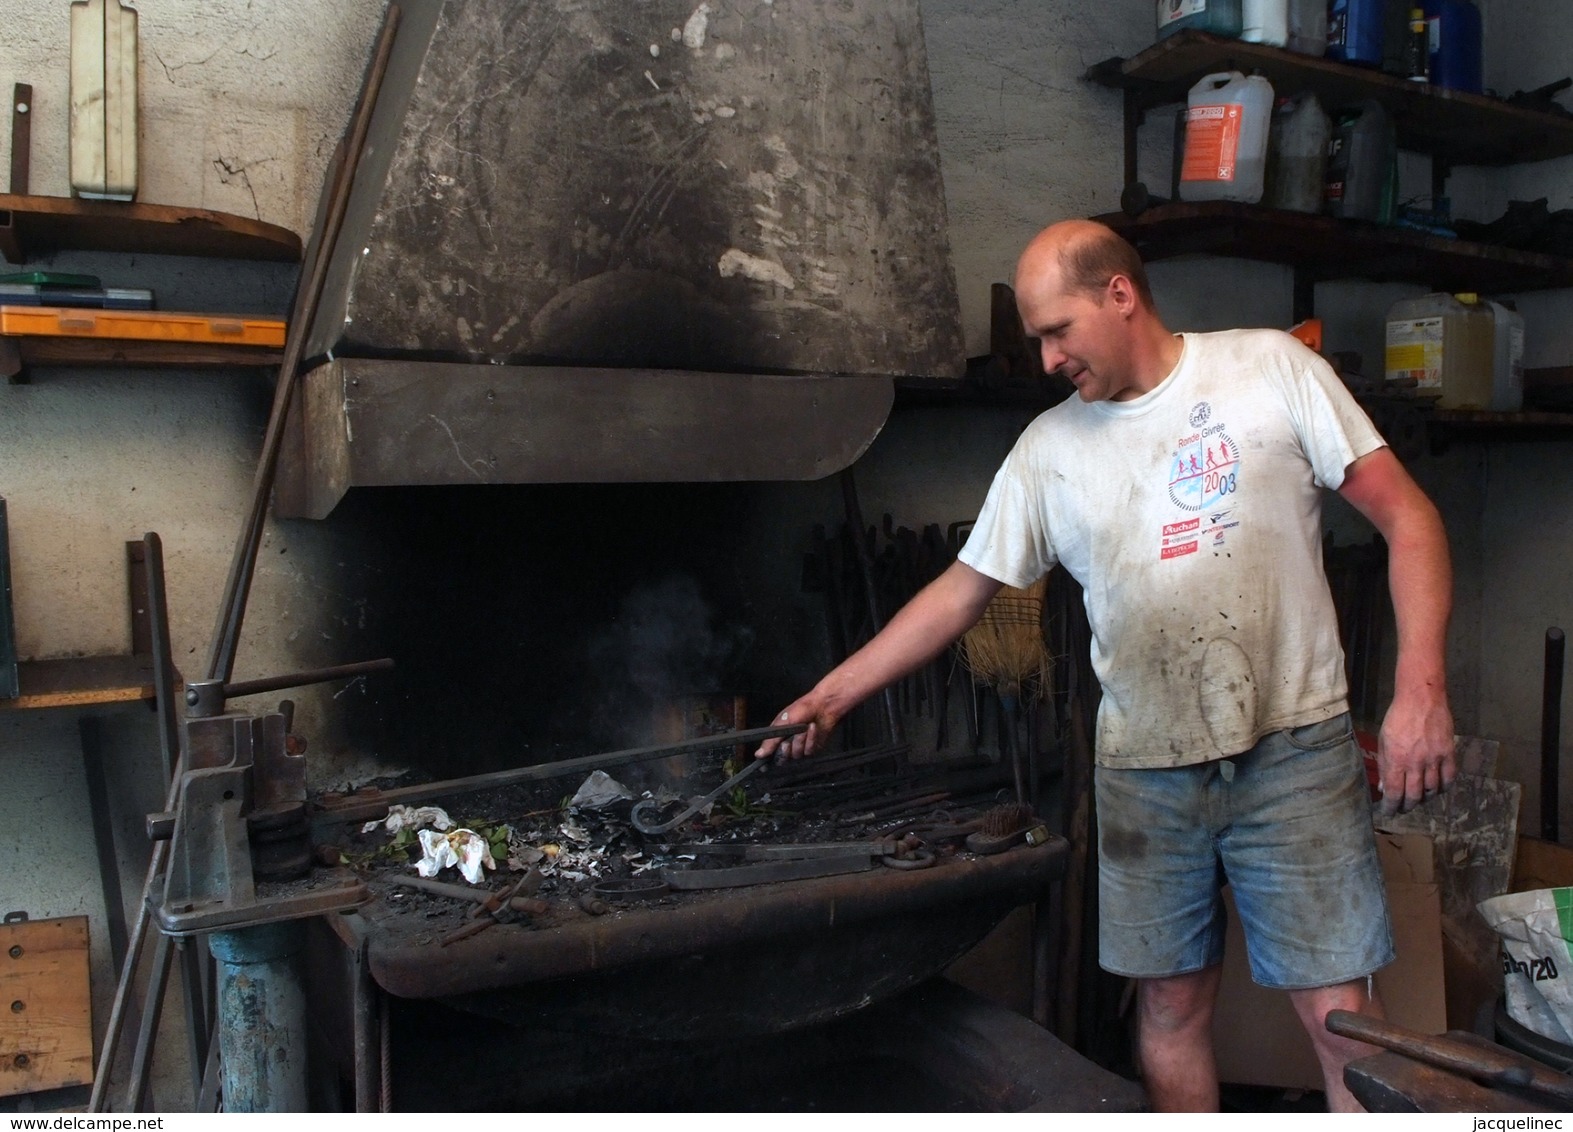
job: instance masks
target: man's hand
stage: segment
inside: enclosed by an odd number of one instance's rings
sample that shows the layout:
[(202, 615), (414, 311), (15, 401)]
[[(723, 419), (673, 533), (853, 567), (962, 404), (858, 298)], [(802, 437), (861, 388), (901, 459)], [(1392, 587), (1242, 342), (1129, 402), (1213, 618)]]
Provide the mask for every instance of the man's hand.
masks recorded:
[(1378, 753), (1382, 812), (1389, 815), (1407, 811), (1447, 789), (1456, 775), (1455, 743), (1452, 717), (1444, 695), (1427, 694), (1395, 697), (1384, 719), (1379, 738)]
[(807, 731), (783, 738), (765, 740), (755, 752), (755, 758), (768, 758), (773, 756), (779, 761), (801, 758), (817, 753), (824, 748), (832, 731), (839, 722), (840, 716), (831, 712), (824, 695), (816, 689), (790, 705), (770, 722), (772, 726), (808, 723)]

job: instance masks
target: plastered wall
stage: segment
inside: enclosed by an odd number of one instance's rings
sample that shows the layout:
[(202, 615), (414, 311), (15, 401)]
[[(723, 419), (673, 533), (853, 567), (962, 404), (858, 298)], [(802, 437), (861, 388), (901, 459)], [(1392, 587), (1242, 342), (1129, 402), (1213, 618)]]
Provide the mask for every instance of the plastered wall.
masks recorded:
[[(122, 544), (155, 529), (165, 542), (177, 657), (189, 676), (202, 667), (266, 420), (267, 383), (248, 373), (46, 370), (24, 386), (0, 386), (0, 492), (9, 502), (20, 652), (30, 658), (123, 651), (128, 645)], [(1080, 79), (1092, 62), (1138, 51), (1151, 41), (1151, 0), (927, 0), (924, 15), (968, 354), (988, 351), (988, 285), (1009, 279), (1018, 248), (1047, 221), (1116, 209), (1122, 174), (1119, 95)], [(329, 155), (345, 124), (382, 11), (376, 0), (142, 0), (143, 200), (218, 209), (306, 231)], [(1460, 726), (1505, 741), (1508, 769), (1530, 781), (1539, 722), (1539, 640), (1547, 624), (1572, 627), (1573, 438), (1564, 443), (1461, 445), (1416, 467), (1446, 512), (1459, 578), (1451, 679)], [(0, 906), (37, 916), (85, 914), (93, 918), (96, 1014), (102, 1026), (112, 990), (74, 716), (69, 713), (0, 714)], [(397, 567), (358, 560), (352, 540), (332, 524), (270, 523), (236, 675), (252, 676), (357, 659), (367, 570)], [(1025, 417), (1014, 411), (921, 412), (894, 418), (859, 470), (866, 514), (892, 513), (907, 526), (970, 517)], [(0, 0), (0, 81), (35, 85), (32, 189), (66, 193), (66, 0)], [(34, 265), (99, 272), (108, 283), (155, 286), (165, 307), (281, 313), (288, 304), (294, 273), (279, 266), (74, 253)], [(1291, 314), (1287, 268), (1201, 259), (1157, 265), (1153, 273), (1160, 305), (1176, 329), (1286, 324)], [(1560, 78), (1573, 54), (1563, 0), (1491, 0), (1487, 7), (1487, 83), (1507, 92)], [(138, 714), (118, 714), (111, 729), (127, 891), (133, 901), (141, 880), (136, 813), (158, 803), (153, 736)], [(1573, 158), (1510, 170), (1459, 170), (1452, 189), (1462, 215), (1491, 220), (1509, 199), (1549, 196), (1551, 208), (1573, 207)], [(1317, 290), (1329, 346), (1379, 358), (1385, 306), (1418, 288), (1329, 283)], [(313, 777), (323, 783), (366, 776), (378, 757), (332, 735), (332, 689), (299, 694), (299, 728), (312, 737)], [(1530, 365), (1573, 365), (1569, 295), (1525, 296)], [(839, 515), (833, 484), (774, 493), (791, 515), (770, 531), (790, 561), (794, 531)], [(1142, 135), (1142, 170), (1157, 185), (1167, 179), (1168, 129), (1150, 126)], [(9, 137), (0, 135), (0, 169), (7, 166)]]

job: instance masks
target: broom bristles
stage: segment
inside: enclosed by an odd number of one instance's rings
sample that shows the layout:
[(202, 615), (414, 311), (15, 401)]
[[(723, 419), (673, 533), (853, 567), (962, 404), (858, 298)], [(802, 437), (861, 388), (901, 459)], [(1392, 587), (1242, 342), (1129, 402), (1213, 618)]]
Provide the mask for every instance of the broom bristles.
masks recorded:
[(1042, 630), (1041, 621), (1046, 579), (1040, 579), (1025, 589), (1006, 586), (991, 600), (977, 624), (963, 635), (960, 646), (962, 660), (976, 680), (988, 684), (1006, 695), (1019, 695), (1024, 687), (1036, 695), (1046, 690), (1053, 663)]

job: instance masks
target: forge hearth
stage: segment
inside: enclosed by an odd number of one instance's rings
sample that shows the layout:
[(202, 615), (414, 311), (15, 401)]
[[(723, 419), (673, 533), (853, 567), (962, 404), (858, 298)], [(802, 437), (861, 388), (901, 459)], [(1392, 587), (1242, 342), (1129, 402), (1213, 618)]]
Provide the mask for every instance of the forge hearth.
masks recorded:
[[(635, 1048), (656, 1059), (684, 1059), (705, 1043), (760, 1041), (817, 1029), (898, 997), (942, 972), (988, 934), (1014, 908), (1039, 901), (1063, 872), (1067, 846), (1058, 837), (985, 856), (966, 850), (960, 832), (990, 810), (999, 769), (912, 768), (893, 749), (879, 748), (781, 768), (767, 791), (754, 775), (747, 795), (658, 837), (643, 835), (629, 822), (629, 801), (595, 813), (557, 809), (564, 783), (552, 782), (428, 799), (483, 825), (508, 819), (531, 844), (557, 836), (570, 867), (551, 869), (536, 891), (540, 913), (463, 937), (476, 905), (403, 887), (410, 862), (363, 856), (384, 835), (359, 833), (359, 817), (325, 833), (353, 859), (373, 898), (353, 914), (331, 918), (315, 929), (314, 963), (324, 1002), (343, 997), (345, 983), (359, 988), (351, 1001), (323, 1014), (340, 1019), (340, 1032), (325, 1041), (346, 1068), (366, 1053), (367, 996), (385, 998), (393, 1005), (383, 1018), (451, 1017), (450, 1030), (501, 1025), (518, 1039), (562, 1050), (568, 1070), (543, 1090), (589, 1088), (598, 1066), (633, 1064)], [(875, 863), (851, 873), (712, 890), (672, 889), (652, 899), (599, 909), (586, 899), (599, 883), (730, 864), (714, 847), (872, 843), (902, 837), (926, 850), (910, 860)], [(817, 776), (831, 775), (838, 800), (790, 810), (772, 799), (802, 799)], [(720, 782), (719, 751), (711, 751), (694, 781)], [(943, 780), (954, 789), (944, 811), (924, 801)], [(384, 1040), (398, 1045), (403, 1024), (383, 1022)], [(330, 800), (323, 813), (358, 805), (352, 798)], [(363, 1018), (360, 1032), (344, 1020)]]

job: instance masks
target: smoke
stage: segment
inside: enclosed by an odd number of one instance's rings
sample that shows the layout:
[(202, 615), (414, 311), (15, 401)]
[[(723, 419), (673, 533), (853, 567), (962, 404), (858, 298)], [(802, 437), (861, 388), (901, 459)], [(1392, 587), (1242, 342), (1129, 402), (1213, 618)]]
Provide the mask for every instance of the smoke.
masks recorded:
[(594, 714), (598, 730), (618, 747), (650, 745), (671, 738), (658, 734), (657, 714), (680, 698), (730, 691), (741, 659), (754, 639), (754, 632), (745, 626), (719, 623), (716, 611), (705, 599), (696, 580), (686, 575), (674, 575), (632, 589), (621, 601), (614, 622), (588, 644), (589, 660), (601, 686)]

